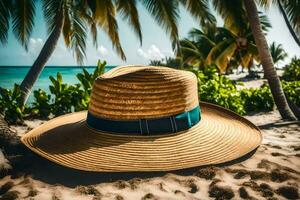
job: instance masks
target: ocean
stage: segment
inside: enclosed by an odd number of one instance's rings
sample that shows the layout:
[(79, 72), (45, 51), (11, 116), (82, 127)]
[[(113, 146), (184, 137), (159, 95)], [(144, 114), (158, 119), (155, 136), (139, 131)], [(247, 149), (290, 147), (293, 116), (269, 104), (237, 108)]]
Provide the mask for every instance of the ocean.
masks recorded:
[[(93, 72), (95, 68), (95, 66), (82, 67), (76, 66), (61, 66), (63, 67), (57, 66), (47, 66), (42, 72), (39, 78), (35, 84), (33, 90), (35, 90), (39, 88), (49, 92), (49, 86), (51, 83), (50, 79), (49, 81), (49, 76), (54, 76), (55, 78), (58, 71), (62, 74), (63, 82), (65, 83), (72, 84), (79, 83), (78, 79), (76, 78), (76, 74), (80, 73), (84, 67), (88, 72)], [(30, 67), (8, 66), (0, 66), (0, 87), (6, 88), (9, 89), (13, 88), (13, 87), (15, 83), (20, 84), (24, 78)], [(109, 71), (111, 69), (115, 67), (116, 66), (106, 66), (106, 67), (105, 71)], [(33, 99), (32, 94), (29, 98), (30, 103)]]

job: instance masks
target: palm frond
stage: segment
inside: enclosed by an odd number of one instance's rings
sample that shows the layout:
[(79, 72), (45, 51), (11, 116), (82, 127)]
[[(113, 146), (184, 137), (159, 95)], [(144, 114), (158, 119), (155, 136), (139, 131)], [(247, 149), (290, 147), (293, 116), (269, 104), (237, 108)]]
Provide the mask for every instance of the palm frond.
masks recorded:
[(7, 41), (8, 32), (9, 28), (9, 23), (11, 8), (11, 0), (0, 0), (0, 34), (0, 43), (5, 44)]
[(68, 48), (72, 50), (77, 63), (81, 66), (86, 55), (85, 53), (86, 47), (86, 40), (87, 36), (86, 32), (87, 26), (87, 21), (85, 16), (83, 16), (84, 11), (86, 11), (83, 4), (79, 3), (81, 2), (64, 1), (63, 7), (64, 17), (64, 22), (62, 31), (64, 38), (65, 43), (67, 47)]
[(260, 6), (266, 9), (270, 7), (272, 4), (276, 4), (277, 2), (277, 0), (256, 0), (259, 6)]
[(232, 24), (240, 28), (241, 29), (245, 29), (246, 27), (245, 21), (247, 21), (246, 16), (246, 14), (244, 6), (243, 1), (239, 0), (212, 0), (213, 5), (216, 10), (221, 16), (225, 21), (225, 25), (227, 23)]
[(216, 24), (216, 20), (214, 16), (215, 15), (212, 15), (209, 8), (209, 4), (208, 0), (180, 0), (180, 3), (190, 12), (192, 16), (198, 18), (196, 19), (200, 20), (200, 24), (201, 26), (205, 26), (208, 24)]
[(229, 39), (218, 43), (215, 47), (212, 48), (209, 54), (206, 59), (206, 63), (209, 64), (216, 64), (219, 69), (222, 73), (225, 72), (226, 69), (231, 58), (234, 54), (237, 48), (237, 44), (236, 44), (234, 39)]
[[(205, 32), (203, 32), (199, 29), (193, 28), (189, 33), (189, 39), (190, 37), (195, 44), (196, 44), (199, 51), (202, 52), (203, 56), (206, 57), (209, 53), (211, 49), (212, 48), (216, 45), (215, 34), (216, 32), (211, 31)], [(214, 30), (216, 30), (215, 28)]]
[(92, 38), (93, 44), (97, 49), (98, 45), (97, 36), (98, 32), (97, 27), (97, 23), (93, 17), (91, 12), (89, 12), (90, 5), (85, 2), (86, 1), (82, 2), (81, 1), (80, 6), (79, 4), (80, 8), (78, 11), (79, 11), (81, 16), (86, 22), (90, 27), (90, 31)]
[(63, 9), (64, 15), (64, 20), (62, 32), (63, 34), (65, 43), (67, 47), (70, 47), (70, 40), (71, 24), (72, 26), (71, 22), (72, 18), (71, 20), (72, 15), (71, 17), (71, 12), (72, 10), (71, 5), (69, 1), (66, 1), (64, 5), (64, 11)]
[(191, 65), (203, 63), (205, 59), (204, 56), (201, 51), (200, 52), (197, 46), (194, 42), (187, 39), (184, 39), (180, 41), (180, 49), (182, 53), (182, 56), (183, 62)]
[(73, 49), (77, 63), (81, 64), (79, 65), (83, 64), (83, 60), (86, 55), (85, 53), (86, 47), (86, 27), (85, 23), (82, 18), (78, 17), (79, 13), (76, 13), (72, 16), (73, 18), (72, 22), (73, 24), (70, 37), (71, 40), (69, 41), (71, 42), (70, 47)]
[(14, 2), (13, 6), (12, 15), (12, 21), (13, 31), (15, 36), (22, 46), (24, 46), (27, 51), (28, 49), (28, 44), (32, 30), (34, 25), (35, 7), (34, 0), (19, 0)]
[(50, 34), (52, 32), (56, 25), (56, 22), (57, 14), (60, 13), (60, 9), (63, 9), (63, 0), (43, 0), (43, 6), (42, 4), (44, 17), (45, 18), (47, 27), (48, 34)]
[(264, 13), (260, 12), (259, 13), (259, 18), (261, 25), (261, 27), (265, 34), (266, 33), (267, 33), (270, 28), (272, 28), (271, 22), (270, 21), (268, 17)]
[(164, 28), (165, 28), (166, 32), (169, 33), (171, 40), (172, 40), (173, 48), (177, 48), (175, 47), (178, 46), (178, 34), (177, 23), (179, 16), (179, 12), (178, 1), (162, 0), (142, 0), (143, 3), (146, 8), (155, 19), (158, 24)]
[(120, 42), (118, 31), (118, 26), (117, 21), (115, 18), (115, 7), (112, 1), (110, 0), (105, 0), (101, 1), (96, 1), (96, 8), (94, 14), (93, 12), (93, 17), (97, 23), (101, 26), (111, 39), (113, 46), (116, 50), (119, 55), (120, 55), (121, 59), (126, 60), (126, 57)]
[(141, 46), (142, 44), (142, 35), (141, 26), (140, 24), (138, 12), (136, 6), (136, 0), (117, 0), (116, 3), (118, 12), (122, 15), (124, 19), (128, 20), (128, 24), (132, 27), (135, 33), (139, 39), (140, 41)]
[(285, 10), (292, 25), (294, 30), (300, 35), (300, 1), (298, 0), (286, 0), (288, 1), (284, 1), (283, 5)]
[(274, 42), (272, 42), (270, 46), (270, 52), (273, 59), (273, 61), (275, 64), (279, 62), (284, 60), (288, 55), (283, 48), (281, 44), (277, 44)]

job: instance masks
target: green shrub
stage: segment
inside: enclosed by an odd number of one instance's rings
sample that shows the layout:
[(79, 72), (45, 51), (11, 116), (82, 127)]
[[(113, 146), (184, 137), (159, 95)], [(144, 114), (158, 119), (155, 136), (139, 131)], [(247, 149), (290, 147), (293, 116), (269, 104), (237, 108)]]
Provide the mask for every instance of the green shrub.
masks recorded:
[(71, 85), (63, 83), (62, 79), (62, 75), (58, 72), (56, 78), (56, 79), (52, 76), (49, 77), (52, 83), (49, 87), (51, 93), (53, 94), (54, 98), (51, 105), (52, 109), (52, 113), (56, 116), (72, 112), (81, 110), (87, 107), (87, 103), (85, 103), (85, 97), (84, 93), (85, 92), (80, 89), (80, 84)]
[(77, 78), (80, 82), (85, 92), (87, 92), (89, 96), (90, 95), (93, 83), (98, 76), (102, 75), (105, 71), (106, 62), (101, 62), (99, 59), (97, 65), (97, 66), (93, 73), (90, 74), (87, 70), (83, 69), (83, 72), (76, 75)]
[(287, 81), (300, 81), (300, 59), (295, 57), (295, 58), (292, 59), (291, 63), (289, 63), (289, 64), (285, 66), (284, 71), (282, 78)]
[(21, 92), (20, 87), (19, 85), (15, 84), (13, 89), (12, 90), (1, 88), (0, 89), (0, 113), (4, 115), (4, 119), (10, 124), (16, 123), (18, 124), (22, 124), (23, 122), (23, 118), (26, 112), (28, 112), (28, 107), (26, 106), (22, 106), (22, 96)]
[(242, 114), (246, 114), (243, 106), (243, 100), (242, 100), (239, 92), (236, 87), (236, 82), (231, 80), (225, 76), (221, 75), (220, 77), (217, 73), (217, 70), (215, 66), (208, 66), (202, 70), (192, 70), (196, 75), (198, 79), (199, 96), (201, 100), (219, 105), (229, 109), (237, 113)]
[(300, 107), (300, 81), (296, 81), (290, 82), (282, 81), (283, 91), (284, 89), (285, 95), (286, 95), (288, 99), (294, 103), (299, 107)]
[(44, 118), (46, 118), (50, 115), (51, 111), (51, 107), (50, 102), (51, 95), (48, 94), (44, 91), (40, 89), (33, 91), (34, 95), (34, 101), (32, 104), (31, 110), (31, 114), (34, 115)]
[(254, 88), (244, 89), (240, 91), (241, 97), (243, 101), (244, 107), (246, 113), (257, 111), (269, 111), (273, 110), (274, 106), (274, 102), (269, 86), (265, 85), (264, 85), (259, 88)]

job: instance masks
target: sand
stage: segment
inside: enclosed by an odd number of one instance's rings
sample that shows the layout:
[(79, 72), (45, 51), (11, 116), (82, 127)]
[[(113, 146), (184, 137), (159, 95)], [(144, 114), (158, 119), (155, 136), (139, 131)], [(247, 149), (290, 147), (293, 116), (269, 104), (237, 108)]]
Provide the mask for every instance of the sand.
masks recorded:
[[(15, 177), (9, 175), (0, 180), (0, 192), (4, 193), (4, 197), (17, 195), (20, 199), (35, 199), (40, 200), (53, 199), (76, 199), (80, 200), (87, 199), (119, 199), (229, 199), (242, 199), (242, 197), (249, 199), (288, 199), (281, 195), (296, 199), (299, 194), (300, 172), (300, 124), (296, 122), (282, 122), (277, 111), (267, 113), (260, 113), (250, 116), (245, 116), (262, 129), (263, 133), (263, 143), (254, 154), (254, 155), (245, 161), (228, 166), (224, 166), (211, 168), (197, 168), (180, 173), (136, 174), (112, 174), (106, 173), (96, 175), (84, 174), (69, 172), (69, 170), (59, 166), (51, 167), (40, 166), (32, 169), (32, 173)], [(23, 127), (17, 126), (13, 127), (21, 135), (44, 122), (36, 119), (35, 121), (27, 121), (28, 127)], [(3, 184), (10, 185), (9, 190), (3, 192)], [(3, 159), (1, 162), (6, 163)]]

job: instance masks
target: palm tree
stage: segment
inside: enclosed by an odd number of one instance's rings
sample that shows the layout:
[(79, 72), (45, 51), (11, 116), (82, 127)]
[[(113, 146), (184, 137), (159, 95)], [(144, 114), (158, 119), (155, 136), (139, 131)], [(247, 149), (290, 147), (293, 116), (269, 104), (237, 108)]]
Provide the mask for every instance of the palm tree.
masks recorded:
[[(180, 41), (181, 46), (180, 46), (182, 53), (184, 62), (194, 66), (198, 66), (202, 67), (206, 65), (212, 64), (216, 64), (222, 74), (227, 70), (228, 66), (233, 66), (233, 64), (236, 66), (240, 65), (245, 68), (250, 68), (254, 64), (253, 60), (259, 61), (258, 53), (253, 37), (249, 24), (243, 23), (243, 28), (238, 28), (235, 24), (229, 23), (229, 20), (225, 20), (224, 27), (216, 27), (216, 24), (203, 26), (201, 30), (196, 28), (192, 29), (189, 33), (189, 39), (185, 39)], [(260, 19), (262, 23), (263, 28), (265, 32), (271, 27), (270, 23), (265, 15), (260, 14)]]
[(276, 65), (281, 61), (285, 60), (285, 59), (288, 55), (283, 48), (281, 44), (276, 44), (276, 42), (272, 42), (269, 48), (270, 48), (270, 52), (274, 63), (274, 65)]
[(294, 114), (291, 110), (289, 106), (281, 85), (280, 80), (276, 72), (274, 65), (268, 46), (266, 39), (263, 33), (259, 19), (257, 8), (254, 0), (244, 0), (245, 10), (246, 10), (251, 28), (260, 57), (261, 61), (264, 71), (265, 76), (267, 79), (276, 105), (283, 119), (292, 120), (297, 120)]
[[(142, 37), (140, 24), (135, 0), (43, 0), (43, 12), (47, 23), (49, 35), (41, 51), (21, 84), (21, 89), (24, 95), (23, 102), (25, 104), (32, 88), (54, 50), (58, 42), (60, 35), (63, 34), (66, 46), (73, 50), (77, 63), (81, 65), (85, 56), (86, 42), (86, 30), (88, 25), (90, 29), (95, 46), (97, 46), (97, 28), (103, 29), (109, 36), (115, 49), (124, 61), (126, 58), (119, 40), (118, 29), (118, 24), (115, 17), (117, 11), (121, 14), (125, 20), (127, 20), (142, 43)], [(178, 38), (177, 21), (179, 17), (179, 4), (183, 5), (190, 13), (202, 23), (213, 22), (214, 18), (209, 11), (207, 0), (190, 1), (184, 0), (161, 1), (157, 0), (141, 0), (141, 2), (155, 19), (158, 24), (164, 28), (170, 36), (175, 49), (178, 45)], [(28, 43), (34, 25), (35, 5), (35, 0), (20, 0), (16, 1), (6, 0), (0, 0), (0, 24), (2, 28), (0, 30), (0, 43), (5, 44), (7, 40), (7, 34), (9, 27), (9, 22), (11, 18), (15, 35), (22, 45), (27, 49)]]

